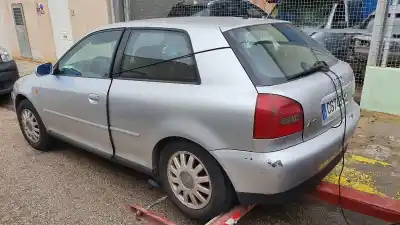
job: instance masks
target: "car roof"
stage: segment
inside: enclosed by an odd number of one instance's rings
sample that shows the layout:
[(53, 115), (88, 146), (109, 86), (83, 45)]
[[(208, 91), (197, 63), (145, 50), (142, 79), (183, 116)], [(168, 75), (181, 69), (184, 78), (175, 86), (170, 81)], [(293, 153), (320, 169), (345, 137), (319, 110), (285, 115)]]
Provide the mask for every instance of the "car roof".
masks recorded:
[(127, 28), (132, 27), (159, 28), (176, 29), (189, 30), (193, 28), (218, 29), (224, 32), (225, 31), (241, 27), (254, 25), (276, 23), (290, 23), (287, 21), (273, 19), (253, 18), (229, 17), (171, 17), (169, 18), (163, 18), (151, 19), (137, 20), (126, 22), (116, 23), (105, 26), (98, 29), (96, 31), (100, 30), (116, 28), (125, 27)]

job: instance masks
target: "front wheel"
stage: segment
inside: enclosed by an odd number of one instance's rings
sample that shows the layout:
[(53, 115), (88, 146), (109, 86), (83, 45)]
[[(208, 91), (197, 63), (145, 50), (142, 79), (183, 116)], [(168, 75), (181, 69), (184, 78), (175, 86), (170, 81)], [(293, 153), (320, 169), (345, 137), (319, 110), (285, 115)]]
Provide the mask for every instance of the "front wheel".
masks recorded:
[(16, 111), (20, 128), (26, 141), (34, 148), (41, 151), (45, 151), (49, 150), (50, 143), (51, 139), (47, 132), (45, 127), (41, 119), (36, 110), (32, 104), (29, 100), (23, 100), (18, 106)]
[(231, 208), (233, 203), (233, 193), (230, 182), (226, 177), (218, 163), (206, 150), (195, 144), (184, 141), (180, 141), (167, 144), (161, 153), (160, 166), (160, 177), (164, 188), (172, 202), (183, 212), (193, 219), (205, 221), (210, 219)]

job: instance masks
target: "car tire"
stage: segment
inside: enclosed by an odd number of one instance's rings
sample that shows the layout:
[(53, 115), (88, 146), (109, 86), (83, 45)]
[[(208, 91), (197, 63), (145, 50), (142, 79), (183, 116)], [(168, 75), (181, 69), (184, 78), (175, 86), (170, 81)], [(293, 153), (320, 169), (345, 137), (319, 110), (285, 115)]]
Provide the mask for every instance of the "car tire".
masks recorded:
[(25, 139), (28, 143), (30, 145), (37, 150), (46, 151), (50, 150), (51, 137), (49, 135), (39, 115), (36, 110), (32, 104), (29, 100), (25, 99), (25, 100), (21, 101), (16, 110), (18, 120), (21, 131)]
[[(234, 202), (234, 194), (232, 186), (229, 180), (216, 160), (203, 148), (193, 143), (186, 141), (169, 142), (161, 151), (159, 170), (160, 180), (163, 187), (171, 201), (184, 213), (192, 219), (203, 221), (207, 221), (223, 212), (225, 212), (231, 208)], [(201, 164), (204, 170), (198, 170), (199, 174), (194, 172)], [(185, 165), (182, 164), (181, 155), (184, 155), (184, 159)], [(194, 166), (189, 166), (191, 159)], [(175, 165), (181, 165), (180, 169)], [(209, 189), (209, 193), (203, 192)], [(175, 191), (181, 189), (183, 191)], [(209, 181), (207, 183), (207, 176)], [(196, 205), (194, 201), (199, 204)]]

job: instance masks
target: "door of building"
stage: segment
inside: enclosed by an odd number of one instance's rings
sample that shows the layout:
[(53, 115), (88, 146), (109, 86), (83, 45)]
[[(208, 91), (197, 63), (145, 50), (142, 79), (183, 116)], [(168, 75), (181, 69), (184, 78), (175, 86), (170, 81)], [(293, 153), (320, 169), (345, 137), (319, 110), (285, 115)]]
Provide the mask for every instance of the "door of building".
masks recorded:
[(73, 45), (72, 29), (70, 13), (69, 4), (69, 0), (48, 0), (49, 13), (50, 15), (53, 31), (54, 42), (56, 50), (56, 54), (58, 59)]
[(26, 26), (23, 8), (22, 3), (15, 3), (13, 4), (12, 5), (12, 10), (14, 21), (14, 22), (16, 29), (17, 37), (19, 45), (21, 56), (25, 57), (32, 58), (31, 46), (30, 45), (29, 38)]

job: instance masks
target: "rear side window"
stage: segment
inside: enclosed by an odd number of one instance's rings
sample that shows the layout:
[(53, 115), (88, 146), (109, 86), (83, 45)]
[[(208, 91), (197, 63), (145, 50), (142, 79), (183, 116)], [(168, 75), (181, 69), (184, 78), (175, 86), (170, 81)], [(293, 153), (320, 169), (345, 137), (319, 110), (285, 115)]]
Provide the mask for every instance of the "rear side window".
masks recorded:
[(132, 32), (123, 56), (121, 67), (121, 72), (120, 76), (124, 78), (128, 78), (145, 80), (183, 82), (197, 82), (198, 80), (197, 71), (191, 46), (188, 37), (182, 32), (177, 31), (155, 30), (136, 30)]
[(302, 72), (308, 67), (321, 60), (326, 62), (331, 65), (336, 63), (337, 59), (322, 46), (312, 39), (306, 34), (288, 23), (274, 23), (272, 24), (264, 24), (238, 28), (224, 32), (225, 36), (244, 68), (249, 75), (255, 85), (260, 86), (273, 85), (287, 82), (287, 81), (296, 77), (296, 75)]

